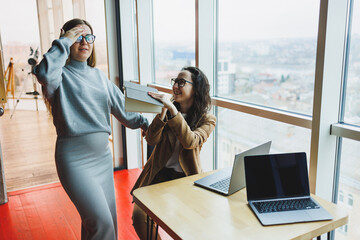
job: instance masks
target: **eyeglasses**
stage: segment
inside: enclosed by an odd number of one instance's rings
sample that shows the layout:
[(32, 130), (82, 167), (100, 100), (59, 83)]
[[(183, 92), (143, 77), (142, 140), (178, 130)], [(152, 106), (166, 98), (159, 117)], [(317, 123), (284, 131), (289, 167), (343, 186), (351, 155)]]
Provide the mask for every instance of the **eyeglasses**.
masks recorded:
[(87, 40), (85, 41), (90, 44), (94, 42), (95, 40), (95, 35), (89, 34), (88, 34), (85, 36), (80, 35), (75, 42), (80, 43), (83, 39)]
[(184, 79), (182, 79), (172, 78), (171, 81), (173, 87), (175, 84), (179, 84), (178, 85), (179, 88), (183, 88), (184, 87), (186, 83), (193, 84), (193, 83)]

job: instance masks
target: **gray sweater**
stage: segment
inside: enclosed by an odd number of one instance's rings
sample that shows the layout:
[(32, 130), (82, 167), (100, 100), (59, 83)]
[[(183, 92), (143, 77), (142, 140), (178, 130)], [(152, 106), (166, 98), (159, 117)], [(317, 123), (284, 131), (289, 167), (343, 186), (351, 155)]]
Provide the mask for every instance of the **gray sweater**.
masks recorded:
[(111, 135), (110, 113), (114, 115), (121, 123), (127, 127), (135, 129), (140, 127), (144, 130), (148, 128), (148, 123), (147, 119), (138, 113), (125, 112), (124, 103), (124, 95), (116, 85), (107, 79), (106, 75), (98, 69), (88, 66), (86, 62), (79, 62), (72, 59), (68, 65), (66, 62), (70, 53), (70, 47), (72, 43), (70, 39), (63, 37), (52, 42), (52, 46), (46, 54), (40, 64), (35, 67), (33, 72), (36, 76), (43, 89), (45, 98), (48, 99), (52, 107), (53, 120), (58, 136), (78, 136), (90, 133), (99, 132), (107, 132)]

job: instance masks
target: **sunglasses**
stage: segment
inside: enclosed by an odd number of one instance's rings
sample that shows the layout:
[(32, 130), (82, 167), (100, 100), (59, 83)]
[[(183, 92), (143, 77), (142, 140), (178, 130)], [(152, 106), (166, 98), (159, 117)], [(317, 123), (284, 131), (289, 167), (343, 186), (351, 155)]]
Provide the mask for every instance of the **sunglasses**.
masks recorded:
[(182, 88), (184, 87), (186, 83), (193, 84), (193, 83), (184, 79), (182, 79), (172, 78), (171, 81), (173, 87), (175, 84), (178, 84), (178, 87)]
[(95, 35), (89, 34), (88, 34), (85, 36), (80, 35), (75, 42), (80, 43), (83, 39), (87, 40), (85, 41), (90, 44), (94, 42), (95, 40)]

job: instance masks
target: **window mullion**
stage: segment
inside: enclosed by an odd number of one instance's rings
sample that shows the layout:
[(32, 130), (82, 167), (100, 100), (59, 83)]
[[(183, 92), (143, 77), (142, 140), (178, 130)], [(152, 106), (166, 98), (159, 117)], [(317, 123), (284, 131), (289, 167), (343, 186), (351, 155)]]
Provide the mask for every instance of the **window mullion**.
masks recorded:
[(338, 120), (339, 110), (340, 89), (342, 78), (344, 54), (347, 26), (348, 1), (324, 0), (320, 4), (320, 12), (317, 51), (314, 93), (313, 114), (310, 158), (310, 184), (311, 192), (331, 201), (333, 192), (333, 186), (328, 184), (334, 182), (334, 177), (336, 154), (336, 136), (330, 135), (330, 125)]

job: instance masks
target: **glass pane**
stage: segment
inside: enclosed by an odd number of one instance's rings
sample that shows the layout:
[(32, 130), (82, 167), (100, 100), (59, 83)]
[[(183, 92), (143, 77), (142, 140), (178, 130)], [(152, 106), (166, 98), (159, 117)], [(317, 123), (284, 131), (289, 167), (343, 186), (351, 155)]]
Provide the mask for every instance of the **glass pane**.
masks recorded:
[(136, 16), (137, 14), (136, 9), (137, 11), (136, 5), (136, 1), (133, 1), (132, 8), (132, 24), (133, 34), (132, 39), (133, 47), (132, 45), (133, 53), (133, 69), (134, 80), (139, 80), (139, 76), (138, 71), (139, 71), (138, 60), (138, 55), (137, 38), (138, 34), (136, 24)]
[(218, 14), (218, 49), (216, 95), (229, 98), (310, 115), (312, 114), (313, 92), (315, 73), (316, 48), (320, 0), (291, 1), (287, 0), (257, 0), (251, 1), (223, 0), (218, 3), (219, 7)]
[(359, 156), (360, 142), (343, 138), (341, 154), (340, 172), (339, 185), (338, 204), (346, 209), (349, 214), (349, 222), (342, 227), (337, 229), (335, 239), (340, 240), (360, 239), (360, 231), (358, 225), (360, 221), (360, 206), (359, 202), (360, 198), (360, 162)]
[(96, 67), (102, 70), (108, 77), (108, 59), (107, 52), (106, 33), (105, 16), (104, 1), (89, 0), (85, 0), (85, 10), (86, 20), (89, 22), (93, 29), (96, 39), (94, 43), (95, 48), (96, 60)]
[(170, 1), (166, 0), (153, 0), (154, 40), (155, 70), (155, 82), (159, 84), (170, 85), (170, 79), (176, 76), (183, 66), (195, 65), (195, 0), (174, 0)]
[(269, 140), (272, 140), (270, 153), (293, 152), (306, 152), (309, 164), (310, 141), (311, 135), (311, 130), (262, 118), (223, 108), (218, 107), (217, 125), (218, 129), (217, 134), (217, 149), (218, 167), (220, 168), (232, 166), (235, 154), (242, 152), (256, 146)]
[[(15, 85), (14, 91), (14, 95), (12, 95), (11, 90), (8, 94), (8, 98), (9, 107), (12, 108), (16, 103), (11, 98), (15, 99), (21, 96), (21, 99), (26, 98), (33, 99), (34, 95), (30, 95), (36, 91), (41, 93), (39, 85), (30, 73), (31, 69), (31, 65), (27, 62), (29, 58), (35, 58), (36, 49), (37, 51), (38, 60), (40, 60), (42, 55), (40, 48), (40, 39), (37, 14), (37, 4), (36, 0), (20, 0), (18, 1), (0, 1), (0, 6), (1, 12), (0, 16), (1, 28), (1, 36), (3, 48), (4, 64), (5, 69), (8, 68), (11, 58), (13, 58), (13, 73)], [(30, 102), (29, 109), (36, 110), (35, 103)], [(9, 69), (6, 76), (6, 84), (8, 84)], [(21, 107), (27, 108), (26, 104)], [(42, 101), (38, 101), (38, 103), (42, 103)], [(35, 81), (36, 85), (33, 85)]]
[(348, 67), (348, 71), (346, 87), (346, 95), (345, 108), (344, 121), (351, 124), (360, 125), (360, 62), (360, 11), (359, 9), (360, 5), (359, 0), (353, 0), (353, 13), (351, 33), (349, 58)]

